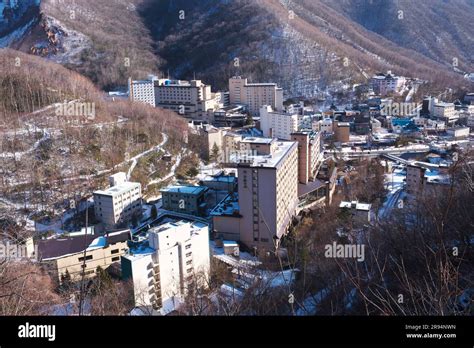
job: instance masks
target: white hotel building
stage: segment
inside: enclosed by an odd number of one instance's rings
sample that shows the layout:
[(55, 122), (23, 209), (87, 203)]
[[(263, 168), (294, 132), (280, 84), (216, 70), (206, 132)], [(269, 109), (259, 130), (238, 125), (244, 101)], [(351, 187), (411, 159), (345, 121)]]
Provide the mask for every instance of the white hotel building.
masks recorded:
[(131, 101), (136, 101), (144, 103), (154, 107), (156, 107), (154, 82), (157, 78), (151, 74), (148, 80), (143, 80), (135, 81), (129, 78), (129, 91)]
[(118, 173), (109, 177), (110, 188), (103, 190), (94, 191), (94, 209), (96, 218), (104, 224), (108, 228), (115, 228), (132, 220), (133, 216), (140, 215), (142, 210), (141, 201), (142, 196), (141, 191), (141, 183), (127, 182), (125, 173)]
[(155, 81), (155, 98), (156, 106), (162, 108), (171, 110), (186, 117), (198, 120), (209, 121), (210, 115), (216, 110), (220, 109), (224, 105), (221, 101), (221, 93), (211, 93), (211, 85), (205, 85), (199, 80), (184, 81), (164, 79), (159, 79)]
[(444, 121), (447, 125), (452, 124), (453, 124), (459, 119), (459, 115), (458, 111), (455, 110), (455, 106), (454, 103), (436, 102), (438, 103), (434, 103), (432, 111), (434, 111), (433, 112), (432, 116), (437, 119), (440, 120)]
[(387, 71), (387, 74), (378, 74), (372, 77), (369, 84), (371, 89), (376, 93), (384, 96), (392, 93), (398, 95), (401, 93), (406, 85), (407, 81), (406, 77), (393, 75), (391, 71)]
[(297, 132), (301, 121), (302, 117), (295, 113), (294, 114), (283, 112), (273, 111), (272, 107), (268, 105), (263, 105), (260, 110), (260, 129), (262, 130), (264, 137), (275, 138), (286, 140), (291, 140), (291, 134)]
[(207, 121), (211, 121), (213, 116), (213, 112), (222, 108), (224, 102), (222, 93), (211, 93), (211, 85), (205, 85), (199, 80), (184, 81), (180, 80), (160, 79), (150, 74), (148, 80), (137, 81), (129, 80), (129, 91), (131, 100), (145, 103), (154, 107), (159, 107), (173, 111), (185, 117), (197, 120)]
[(245, 105), (250, 113), (255, 116), (259, 114), (260, 108), (265, 105), (270, 105), (273, 110), (282, 111), (283, 109), (283, 90), (274, 83), (248, 83), (247, 79), (238, 76), (236, 77), (232, 77), (229, 81), (229, 85), (230, 103), (233, 105)]
[(124, 279), (131, 278), (133, 282), (135, 303), (135, 307), (151, 307), (162, 314), (166, 314), (176, 309), (181, 302), (187, 291), (188, 286), (196, 285), (202, 287), (206, 286), (210, 268), (209, 227), (204, 224), (179, 221), (170, 223), (150, 229), (149, 234), (149, 247), (122, 257), (122, 275)]

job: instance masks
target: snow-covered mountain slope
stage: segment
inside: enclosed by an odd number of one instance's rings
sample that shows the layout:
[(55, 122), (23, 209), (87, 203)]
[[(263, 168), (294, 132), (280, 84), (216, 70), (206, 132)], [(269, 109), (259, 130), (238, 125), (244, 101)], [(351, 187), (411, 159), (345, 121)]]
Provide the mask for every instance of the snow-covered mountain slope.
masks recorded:
[(22, 38), (34, 24), (38, 20), (39, 14), (39, 8), (41, 0), (2, 0), (0, 3), (0, 48), (5, 47)]
[[(415, 18), (409, 1), (383, 0), (227, 0), (115, 0), (111, 6), (110, 0), (79, 0), (71, 1), (41, 0), (41, 18), (31, 30), (17, 31), (15, 36), (24, 36), (11, 47), (48, 58), (71, 68), (89, 77), (101, 87), (107, 88), (125, 84), (128, 77), (142, 78), (151, 72), (169, 74), (177, 78), (188, 79), (196, 76), (218, 89), (225, 89), (229, 77), (236, 74), (246, 76), (255, 81), (274, 81), (279, 83), (290, 96), (323, 97), (329, 88), (332, 92), (345, 89), (351, 83), (363, 83), (370, 74), (387, 70), (408, 76), (421, 78), (443, 87), (454, 87), (466, 81), (462, 76), (474, 70), (470, 41), (474, 35), (472, 27), (466, 18), (474, 14), (468, 0), (461, 0), (464, 14), (460, 14), (456, 4), (441, 0), (419, 1)], [(460, 18), (454, 25), (438, 24), (442, 13)], [(411, 42), (417, 38), (424, 44), (419, 46)], [(405, 21), (398, 22), (398, 8)]]
[[(182, 78), (191, 78), (194, 74), (219, 88), (225, 88), (229, 76), (236, 74), (245, 75), (256, 81), (277, 81), (289, 92), (289, 96), (312, 96), (325, 90), (328, 86), (336, 90), (344, 87), (347, 82), (364, 82), (369, 74), (392, 69), (396, 73), (436, 82), (440, 86), (454, 84), (463, 79), (446, 60), (436, 60), (403, 46), (367, 29), (322, 0), (209, 0), (201, 1), (173, 0), (147, 1), (141, 12), (156, 44), (156, 52), (163, 60), (162, 71), (170, 71), (172, 75)], [(431, 8), (430, 1), (420, 1), (422, 7)], [(333, 0), (351, 6), (351, 1)], [(426, 22), (425, 30), (430, 30), (430, 23)], [(388, 5), (397, 1), (383, 0)], [(466, 24), (464, 30), (472, 30)], [(367, 16), (378, 16), (376, 12)], [(374, 10), (384, 8), (373, 6)]]

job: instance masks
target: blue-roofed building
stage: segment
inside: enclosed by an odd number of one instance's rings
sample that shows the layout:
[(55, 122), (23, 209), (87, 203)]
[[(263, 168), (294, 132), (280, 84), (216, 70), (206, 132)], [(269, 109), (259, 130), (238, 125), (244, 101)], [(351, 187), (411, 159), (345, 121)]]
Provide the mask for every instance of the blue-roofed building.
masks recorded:
[(411, 133), (420, 131), (419, 127), (417, 126), (416, 125), (412, 119), (404, 118), (393, 118), (391, 121), (394, 132), (399, 133)]

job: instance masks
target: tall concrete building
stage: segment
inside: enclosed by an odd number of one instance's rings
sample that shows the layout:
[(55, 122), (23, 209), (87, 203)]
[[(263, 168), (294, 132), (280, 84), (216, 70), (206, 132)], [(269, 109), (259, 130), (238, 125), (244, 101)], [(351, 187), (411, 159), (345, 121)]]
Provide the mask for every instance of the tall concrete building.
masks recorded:
[(140, 80), (136, 81), (136, 80), (129, 79), (129, 94), (130, 100), (147, 104), (154, 107), (156, 107), (154, 82), (157, 78), (154, 76), (150, 75), (148, 80)]
[(286, 234), (298, 204), (298, 144), (294, 142), (279, 142), (273, 139), (268, 143), (262, 143), (261, 139), (251, 138), (244, 139), (254, 155), (248, 157), (246, 161), (238, 164), (238, 192), (240, 211), (242, 218), (240, 222), (240, 240), (249, 247), (255, 247), (266, 250), (272, 250), (279, 246), (281, 238)]
[(334, 134), (336, 142), (346, 143), (349, 142), (350, 138), (350, 124), (346, 122), (334, 122), (333, 126)]
[(291, 140), (298, 142), (298, 175), (300, 184), (305, 184), (316, 179), (320, 167), (324, 159), (321, 142), (321, 132), (297, 132), (291, 134)]
[(272, 107), (268, 105), (263, 105), (260, 110), (260, 127), (265, 137), (273, 138), (277, 138), (283, 140), (291, 140), (291, 134), (298, 131), (299, 127), (299, 120), (301, 117), (296, 113), (289, 113), (283, 112), (273, 111)]
[(134, 216), (140, 216), (142, 207), (141, 204), (141, 183), (127, 182), (125, 173), (118, 173), (109, 177), (110, 188), (103, 190), (94, 191), (94, 209), (96, 218), (104, 224), (108, 228), (114, 228), (131, 221)]
[(407, 192), (410, 194), (420, 194), (423, 190), (425, 183), (425, 178), (424, 178), (426, 170), (423, 168), (411, 165), (407, 165), (407, 171), (406, 178)]
[(436, 102), (438, 103), (434, 103), (432, 111), (432, 116), (437, 119), (445, 122), (445, 124), (450, 125), (448, 124), (453, 124), (459, 119), (459, 115), (458, 111), (455, 110), (455, 105), (452, 103)]
[(229, 98), (231, 104), (238, 104), (245, 105), (250, 113), (255, 116), (259, 115), (260, 108), (265, 105), (270, 105), (273, 110), (282, 111), (283, 109), (283, 90), (274, 83), (248, 83), (248, 79), (239, 76), (233, 77), (229, 80)]
[(200, 80), (185, 81), (165, 79), (159, 79), (154, 81), (155, 97), (156, 106), (166, 109), (172, 110), (179, 114), (192, 119), (208, 121), (211, 114), (223, 106), (221, 102), (221, 94), (216, 94), (211, 92), (211, 86), (203, 84)]
[(195, 285), (199, 287), (206, 287), (210, 266), (209, 229), (206, 224), (178, 221), (152, 228), (149, 232), (149, 248), (122, 257), (122, 278), (133, 280), (135, 304), (138, 307), (152, 307), (162, 314), (166, 314), (176, 309), (187, 293), (189, 288)]

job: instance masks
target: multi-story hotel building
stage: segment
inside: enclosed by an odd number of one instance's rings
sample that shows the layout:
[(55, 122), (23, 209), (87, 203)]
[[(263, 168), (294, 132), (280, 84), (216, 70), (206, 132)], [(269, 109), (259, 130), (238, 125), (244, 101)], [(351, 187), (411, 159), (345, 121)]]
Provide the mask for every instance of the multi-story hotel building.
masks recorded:
[(291, 140), (291, 134), (298, 131), (299, 127), (299, 119), (303, 117), (301, 117), (296, 113), (290, 113), (273, 111), (271, 106), (267, 105), (263, 105), (260, 110), (260, 127), (265, 137), (282, 139), (283, 140)]
[(164, 79), (159, 79), (154, 81), (155, 97), (156, 106), (166, 109), (172, 110), (186, 117), (194, 119), (208, 121), (214, 111), (222, 107), (221, 94), (211, 93), (211, 86), (203, 84), (200, 80), (184, 81)]
[(156, 107), (154, 82), (157, 78), (154, 76), (150, 76), (148, 80), (142, 80), (136, 81), (129, 78), (129, 95), (131, 100), (140, 102)]
[(273, 110), (282, 111), (283, 109), (283, 90), (274, 83), (248, 83), (248, 79), (237, 76), (238, 77), (232, 77), (229, 81), (229, 98), (232, 105), (238, 104), (245, 105), (251, 114), (257, 116), (259, 113), (261, 107), (265, 105), (270, 105)]
[(321, 132), (297, 132), (291, 134), (291, 140), (298, 142), (298, 172), (299, 182), (302, 184), (308, 184), (308, 182), (315, 180), (324, 158), (321, 143)]
[(393, 75), (391, 71), (388, 71), (387, 74), (378, 74), (372, 77), (369, 84), (371, 89), (376, 93), (384, 96), (391, 93), (396, 94), (400, 94), (407, 83), (406, 77)]
[(94, 192), (94, 209), (96, 218), (108, 228), (114, 228), (131, 221), (134, 216), (140, 216), (142, 208), (141, 203), (141, 183), (127, 182), (125, 173), (118, 173), (109, 177), (110, 187), (105, 190), (99, 190)]
[(208, 226), (204, 224), (179, 221), (152, 228), (149, 232), (149, 247), (144, 250), (122, 257), (122, 278), (133, 280), (135, 304), (138, 307), (152, 307), (163, 314), (167, 314), (175, 309), (187, 292), (189, 287), (194, 286), (205, 287), (208, 279), (210, 266), (209, 231)]
[(129, 78), (129, 96), (132, 101), (137, 101), (145, 103), (155, 107), (159, 107), (173, 111), (185, 117), (198, 120), (208, 121), (212, 121), (214, 111), (218, 110), (224, 106), (225, 99), (227, 96), (223, 93), (211, 93), (211, 86), (203, 84), (200, 80), (183, 81), (179, 80), (163, 79), (150, 75), (148, 80), (142, 80), (136, 81)]
[(433, 111), (432, 116), (437, 119), (444, 121), (447, 124), (452, 124), (456, 122), (459, 118), (459, 116), (458, 111), (455, 110), (455, 106), (454, 103), (450, 103), (438, 102), (439, 103), (434, 103), (432, 111)]
[(298, 144), (294, 142), (281, 142), (274, 140), (251, 138), (247, 138), (242, 141), (247, 145), (253, 154), (238, 164), (238, 193), (241, 219), (240, 224), (240, 241), (250, 247), (267, 250), (273, 250), (279, 246), (281, 238), (286, 234), (298, 204)]

